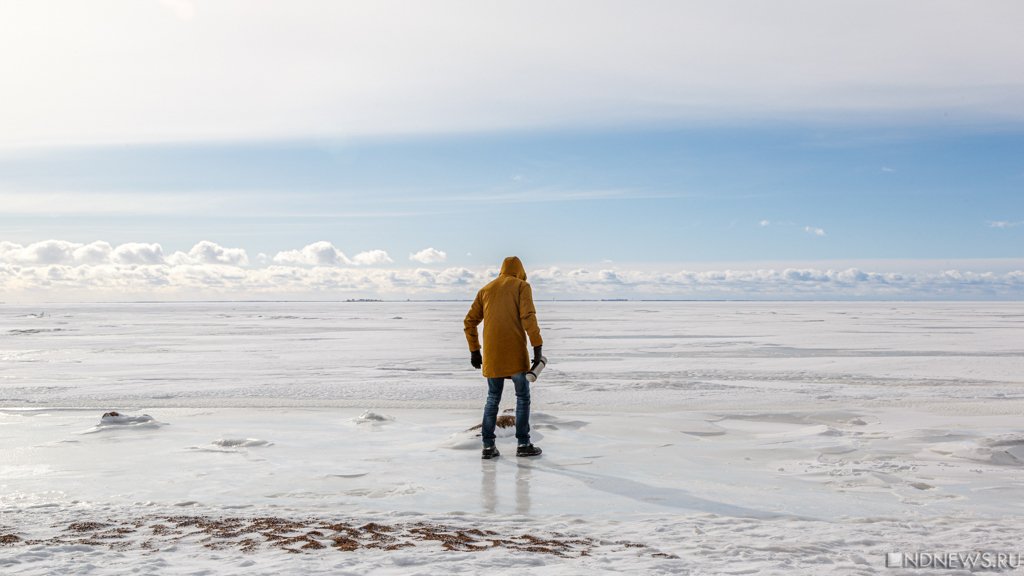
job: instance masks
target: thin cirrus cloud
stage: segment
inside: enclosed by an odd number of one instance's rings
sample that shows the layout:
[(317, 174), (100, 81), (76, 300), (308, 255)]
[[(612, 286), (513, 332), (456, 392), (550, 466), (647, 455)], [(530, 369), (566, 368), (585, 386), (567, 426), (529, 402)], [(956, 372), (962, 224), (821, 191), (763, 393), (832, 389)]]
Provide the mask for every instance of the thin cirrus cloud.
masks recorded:
[(988, 221), (988, 227), (993, 228), (1002, 229), (1013, 228), (1024, 225), (1024, 221), (1011, 221), (1002, 220), (998, 221)]
[[(165, 255), (160, 244), (139, 242), (114, 246), (101, 240), (87, 244), (54, 240), (24, 245), (0, 241), (0, 291), (12, 300), (98, 300), (129, 297), (166, 300), (214, 297), (229, 299), (269, 297), (320, 298), (370, 297), (389, 298), (470, 298), (478, 288), (495, 277), (498, 269), (455, 266), (403, 268), (382, 266), (392, 262), (384, 250), (365, 251), (349, 259), (329, 241), (316, 242), (297, 250), (283, 251), (252, 266), (244, 249), (224, 247), (209, 241), (199, 242), (188, 251)], [(967, 262), (964, 268), (882, 272), (853, 267), (727, 268), (701, 271), (669, 268), (640, 270), (602, 264), (597, 269), (549, 267), (528, 271), (537, 298), (568, 298), (859, 299), (917, 298), (922, 299), (1019, 299), (1024, 297), (1024, 261), (1012, 261), (995, 271), (981, 260), (976, 267)]]
[[(785, 221), (773, 221), (766, 219), (759, 220), (759, 226), (763, 228), (773, 227), (792, 228), (798, 225), (794, 223)], [(803, 232), (810, 235), (818, 237), (823, 237), (827, 235), (826, 231), (822, 228), (816, 226), (806, 225), (802, 227)]]
[[(753, 3), (734, 0), (652, 1), (639, 8), (629, 3), (585, 0), (559, 2), (473, 3), (440, 0), (430, 3), (308, 1), (301, 3), (261, 3), (257, 11), (247, 0), (119, 2), (116, 9), (98, 10), (91, 1), (0, 2), (0, 92), (5, 96), (0, 112), (0, 144), (183, 141), (372, 134), (457, 132), (644, 123), (778, 119), (953, 115), (957, 120), (1024, 120), (1024, 75), (1016, 56), (1024, 51), (1019, 25), (1024, 9), (1019, 1), (906, 0), (899, 2), (812, 0)], [(530, 71), (515, 74), (517, 90), (508, 90), (508, 71)], [(400, 36), (392, 34), (398, 16), (404, 23)]]
[(226, 209), (237, 209), (252, 201), (252, 195), (248, 199), (242, 194), (206, 191), (202, 192), (149, 193), (145, 194), (120, 192), (44, 191), (40, 190), (20, 191), (0, 189), (0, 201), (6, 214), (35, 216), (41, 215), (50, 217), (68, 215), (82, 216), (111, 215), (185, 215), (205, 214)]
[(183, 21), (190, 21), (196, 17), (196, 8), (195, 3), (189, 0), (159, 0), (160, 4), (170, 11), (175, 17)]

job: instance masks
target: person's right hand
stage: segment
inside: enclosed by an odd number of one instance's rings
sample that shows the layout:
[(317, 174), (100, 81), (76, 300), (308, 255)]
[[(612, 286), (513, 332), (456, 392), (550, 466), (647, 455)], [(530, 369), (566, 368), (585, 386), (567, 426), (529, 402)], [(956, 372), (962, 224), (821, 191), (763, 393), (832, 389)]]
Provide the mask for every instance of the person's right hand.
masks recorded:
[(534, 354), (531, 367), (531, 371), (535, 370), (541, 361), (542, 353), (542, 346), (535, 346), (533, 350)]
[(476, 369), (480, 369), (482, 365), (482, 356), (480, 350), (476, 350), (471, 352), (471, 365)]

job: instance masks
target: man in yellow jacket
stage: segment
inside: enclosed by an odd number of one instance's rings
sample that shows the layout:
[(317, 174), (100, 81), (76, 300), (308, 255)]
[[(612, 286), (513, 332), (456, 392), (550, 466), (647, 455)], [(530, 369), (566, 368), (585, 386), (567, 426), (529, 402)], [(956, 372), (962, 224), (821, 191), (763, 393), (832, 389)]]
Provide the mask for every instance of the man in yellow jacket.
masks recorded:
[[(529, 434), (530, 386), (525, 373), (541, 359), (542, 341), (530, 285), (523, 265), (518, 257), (512, 256), (504, 259), (499, 276), (479, 291), (464, 321), (464, 328), (471, 353), (471, 363), (474, 368), (480, 368), (488, 383), (488, 396), (485, 404), (482, 427), (483, 448), (482, 459), (490, 459), (500, 455), (495, 445), (495, 427), (505, 379), (510, 377), (515, 386), (516, 398), (516, 436), (518, 443), (517, 456), (536, 456), (541, 454), (541, 449), (532, 445)], [(482, 321), (484, 325), (483, 334), (484, 345), (482, 354), (477, 327)], [(527, 349), (526, 335), (535, 350), (532, 366)]]

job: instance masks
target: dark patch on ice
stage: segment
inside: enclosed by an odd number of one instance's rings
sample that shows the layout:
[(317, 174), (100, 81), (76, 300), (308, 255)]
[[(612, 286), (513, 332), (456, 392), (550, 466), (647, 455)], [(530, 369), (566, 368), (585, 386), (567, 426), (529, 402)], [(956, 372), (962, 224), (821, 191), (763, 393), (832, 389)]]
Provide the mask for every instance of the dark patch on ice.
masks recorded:
[(575, 420), (567, 420), (559, 418), (553, 415), (542, 412), (535, 412), (531, 414), (531, 422), (535, 422), (553, 425), (558, 428), (579, 429), (589, 425), (589, 421)]
[(274, 443), (265, 440), (250, 438), (232, 438), (230, 439), (220, 439), (212, 442), (213, 445), (225, 448), (244, 448), (255, 447), (270, 446)]
[(14, 335), (27, 335), (45, 333), (51, 333), (68, 331), (67, 329), (57, 328), (32, 328), (30, 329), (15, 329), (9, 330), (9, 334)]
[[(957, 357), (1024, 357), (1024, 350), (1008, 351), (917, 350), (890, 350), (834, 348), (807, 348), (783, 346), (771, 344), (762, 344), (747, 348), (736, 348), (740, 344), (752, 345), (756, 343), (750, 342), (721, 342), (718, 349), (709, 342), (698, 349), (674, 349), (670, 351), (632, 351), (630, 357), (637, 358), (819, 358), (869, 358), (936, 357), (940, 358)], [(576, 357), (600, 357), (606, 361), (616, 359), (602, 352), (596, 353), (575, 353)], [(719, 338), (710, 336), (701, 336), (701, 338)]]
[(1024, 466), (1024, 451), (1020, 450), (1015, 450), (1011, 448), (1006, 450), (993, 450), (991, 454), (991, 463), (1000, 465), (1011, 466)]
[(1018, 434), (1008, 434), (1006, 435), (989, 438), (982, 441), (983, 444), (991, 447), (1010, 446), (1015, 446), (1024, 445), (1024, 435)]
[[(749, 383), (768, 382), (868, 387), (927, 387), (1006, 386), (1006, 382), (979, 379), (899, 378), (858, 374), (842, 374), (805, 371), (806, 370), (781, 372), (709, 369), (704, 370), (654, 371), (635, 370), (630, 372), (628, 380), (616, 380), (613, 387), (602, 386), (600, 383), (609, 381), (609, 374), (601, 372), (575, 371), (562, 377), (559, 381), (571, 389), (591, 391), (604, 389), (619, 390), (623, 387), (641, 388), (650, 382), (681, 381), (686, 382), (710, 382), (709, 384), (726, 386), (723, 382), (741, 382), (745, 385)], [(823, 389), (800, 386), (786, 392), (819, 395)], [(607, 358), (612, 361), (623, 361), (623, 358)], [(875, 399), (874, 395), (866, 399)]]
[(722, 428), (718, 430), (681, 430), (682, 433), (693, 436), (702, 437), (707, 437), (720, 436), (724, 435), (728, 432)]
[[(817, 424), (831, 424), (846, 423), (855, 418), (862, 417), (855, 413), (843, 411), (817, 411), (811, 412), (750, 413), (742, 414), (717, 414), (718, 421), (725, 420), (738, 420), (800, 425)], [(827, 435), (836, 435), (831, 433)]]
[(979, 351), (975, 352), (955, 350), (899, 350), (819, 348), (805, 348), (768, 345), (764, 348), (745, 351), (742, 357), (762, 357), (811, 358), (826, 357), (881, 358), (922, 357), (1018, 357), (1024, 356), (1024, 351)]

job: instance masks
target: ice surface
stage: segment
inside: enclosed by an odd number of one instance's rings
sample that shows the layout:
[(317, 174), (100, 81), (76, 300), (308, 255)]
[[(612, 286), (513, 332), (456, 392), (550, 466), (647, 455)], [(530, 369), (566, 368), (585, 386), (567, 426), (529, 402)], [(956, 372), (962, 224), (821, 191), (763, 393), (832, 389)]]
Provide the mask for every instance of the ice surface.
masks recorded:
[[(483, 462), (476, 453), (485, 384), (470, 364), (461, 326), (467, 303), (253, 303), (68, 305), (0, 310), (0, 570), (31, 574), (203, 573), (481, 573), (521, 564), (531, 573), (805, 573), (874, 574), (884, 570), (885, 551), (1017, 550), (1016, 536), (1024, 526), (1024, 425), (1024, 305), (1013, 303), (541, 303), (537, 306), (550, 364), (533, 388), (532, 438), (546, 450), (540, 459), (515, 458), (514, 428), (498, 428), (500, 458)], [(515, 406), (509, 389), (501, 407)]]
[(229, 448), (245, 448), (259, 446), (267, 446), (273, 444), (265, 440), (250, 438), (233, 438), (231, 439), (222, 439), (214, 441), (213, 444), (219, 446)]
[(366, 410), (358, 417), (354, 421), (359, 424), (380, 424), (393, 421), (393, 417), (375, 412), (370, 410)]
[(102, 414), (98, 424), (82, 433), (91, 433), (102, 432), (107, 430), (130, 429), (148, 429), (157, 428), (165, 424), (156, 420), (151, 416), (147, 414), (135, 415), (122, 414), (115, 411)]

